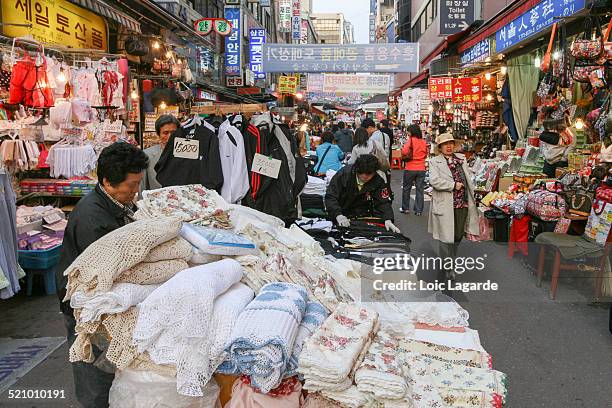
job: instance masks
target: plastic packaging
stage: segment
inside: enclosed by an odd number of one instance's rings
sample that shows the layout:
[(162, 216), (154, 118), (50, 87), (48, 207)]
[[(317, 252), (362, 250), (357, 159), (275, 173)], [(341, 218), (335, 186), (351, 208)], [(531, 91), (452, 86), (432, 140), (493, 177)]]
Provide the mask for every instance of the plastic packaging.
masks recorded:
[(153, 408), (222, 408), (219, 399), (220, 389), (215, 380), (211, 379), (203, 389), (203, 397), (191, 397), (178, 394), (176, 388), (176, 377), (169, 377), (150, 371), (141, 371), (129, 369), (117, 370), (109, 395), (109, 404), (111, 408), (138, 408), (142, 407)]
[(258, 254), (258, 250), (254, 243), (248, 239), (231, 231), (208, 227), (196, 226), (188, 223), (184, 223), (181, 232), (181, 236), (188, 241), (197, 249), (199, 253), (232, 256), (243, 255)]

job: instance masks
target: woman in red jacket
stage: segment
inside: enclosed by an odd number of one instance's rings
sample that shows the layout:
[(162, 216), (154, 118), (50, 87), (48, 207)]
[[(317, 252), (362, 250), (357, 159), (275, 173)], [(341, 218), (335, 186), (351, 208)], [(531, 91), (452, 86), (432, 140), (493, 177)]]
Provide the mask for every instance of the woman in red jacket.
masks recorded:
[(402, 191), (402, 205), (399, 211), (406, 214), (410, 212), (410, 196), (413, 184), (415, 184), (416, 190), (415, 204), (413, 209), (416, 216), (422, 215), (424, 204), (424, 189), (426, 170), (425, 162), (428, 155), (428, 150), (426, 141), (422, 137), (422, 132), (418, 125), (412, 124), (407, 129), (408, 139), (401, 149), (402, 158), (408, 155), (412, 146), (412, 152), (411, 159), (406, 161), (404, 165), (404, 171)]

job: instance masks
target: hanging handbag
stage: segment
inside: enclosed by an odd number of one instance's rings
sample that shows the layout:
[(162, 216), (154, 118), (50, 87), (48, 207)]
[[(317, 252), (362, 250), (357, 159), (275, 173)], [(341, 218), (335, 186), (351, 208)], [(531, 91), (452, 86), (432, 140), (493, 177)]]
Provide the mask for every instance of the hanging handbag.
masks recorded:
[(557, 28), (557, 23), (553, 23), (552, 30), (548, 46), (541, 63), (540, 67), (541, 71), (546, 72), (548, 72), (550, 68), (552, 56), (552, 50), (553, 44), (555, 40), (555, 36)]
[[(588, 16), (585, 21), (585, 31), (572, 42), (571, 49), (571, 53), (576, 59), (587, 60), (596, 60), (603, 54), (603, 38), (599, 21), (597, 16), (594, 17)], [(595, 39), (591, 38), (595, 33)]]
[(598, 201), (602, 201), (608, 203), (612, 203), (612, 187), (611, 187), (604, 183), (602, 183), (596, 190), (596, 198)]
[(583, 193), (577, 192), (570, 198), (569, 203), (570, 209), (569, 207), (569, 212), (572, 214), (584, 216), (588, 216), (592, 205), (592, 197), (589, 195)]
[(47, 163), (48, 154), (49, 152), (46, 148), (45, 144), (44, 143), (40, 143), (39, 145), (39, 149), (40, 151), (38, 159), (37, 168), (42, 169), (51, 167)]
[(590, 83), (590, 77), (591, 73), (599, 67), (596, 65), (592, 65), (588, 63), (582, 63), (576, 60), (574, 67), (573, 74), (573, 78), (576, 82), (585, 83)]
[(137, 37), (130, 37), (125, 40), (124, 47), (125, 50), (128, 54), (136, 56), (146, 56), (149, 52), (149, 48), (148, 44)]

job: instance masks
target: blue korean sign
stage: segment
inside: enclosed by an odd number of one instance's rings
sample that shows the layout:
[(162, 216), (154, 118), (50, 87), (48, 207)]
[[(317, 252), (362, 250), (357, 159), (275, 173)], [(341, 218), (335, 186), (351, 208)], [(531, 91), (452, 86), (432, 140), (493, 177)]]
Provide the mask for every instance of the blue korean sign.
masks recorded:
[(255, 79), (264, 79), (267, 77), (263, 71), (263, 45), (266, 41), (266, 32), (264, 29), (260, 29), (249, 29), (250, 49), (250, 70), (254, 73)]
[(481, 61), (485, 59), (490, 56), (490, 42), (488, 37), (487, 39), (483, 40), (461, 53), (460, 58), (461, 64), (468, 64), (468, 63)]
[(496, 52), (498, 53), (508, 48), (513, 46), (552, 25), (555, 21), (555, 17), (566, 17), (572, 15), (581, 10), (585, 7), (585, 0), (545, 0), (540, 3), (496, 32)]
[(242, 72), (241, 71), (241, 36), (240, 32), (241, 26), (241, 12), (240, 8), (231, 8), (227, 7), (225, 10), (225, 18), (232, 23), (232, 30), (230, 35), (225, 38), (225, 72), (227, 76), (240, 76)]

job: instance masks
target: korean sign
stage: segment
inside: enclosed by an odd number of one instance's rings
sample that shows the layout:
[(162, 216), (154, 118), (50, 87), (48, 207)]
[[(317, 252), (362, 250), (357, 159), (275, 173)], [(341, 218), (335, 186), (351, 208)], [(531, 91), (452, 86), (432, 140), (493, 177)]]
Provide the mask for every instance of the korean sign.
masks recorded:
[(194, 22), (194, 29), (198, 34), (206, 36), (214, 29), (217, 33), (223, 36), (228, 36), (231, 32), (232, 26), (230, 22), (225, 19), (217, 18), (204, 18), (198, 20)]
[(227, 76), (241, 76), (241, 32), (240, 34), (241, 26), (240, 24), (241, 20), (241, 10), (238, 8), (233, 8), (225, 7), (225, 18), (232, 24), (232, 30), (230, 35), (225, 39), (225, 72)]
[(585, 0), (544, 0), (531, 9), (496, 32), (496, 52), (500, 52), (541, 31), (550, 26), (554, 23), (556, 17), (567, 17), (581, 10), (585, 7)]
[[(64, 0), (1, 0), (1, 6), (2, 22), (6, 24), (2, 26), (3, 34), (10, 37), (26, 36), (31, 33), (36, 40), (48, 44), (59, 44), (74, 48), (107, 50), (107, 30), (105, 20), (94, 13)], [(12, 26), (7, 24), (23, 24), (26, 23), (32, 24), (32, 28), (26, 27)]]
[(488, 38), (483, 40), (461, 53), (460, 59), (462, 64), (481, 61), (485, 59), (490, 56), (490, 42)]
[(369, 43), (371, 44), (376, 43), (376, 17), (374, 14), (370, 14), (369, 19)]
[(301, 5), (300, 0), (292, 0), (292, 15), (291, 22), (292, 40), (301, 40)]
[(244, 85), (244, 81), (242, 76), (227, 76), (226, 79), (226, 86), (231, 87), (243, 87)]
[(482, 87), (481, 78), (477, 77), (471, 78), (461, 78), (439, 77), (437, 78), (429, 78), (429, 94), (431, 100), (448, 99), (452, 99), (454, 103), (473, 102), (479, 102), (482, 98)]
[(329, 45), (302, 44), (298, 45), (276, 44), (264, 44), (264, 72), (366, 72), (370, 73), (401, 72), (419, 72), (419, 47), (417, 43), (399, 43), (397, 44), (377, 44)]
[(464, 30), (470, 26), (475, 20), (475, 0), (440, 0), (440, 35), (450, 35)]
[(389, 92), (390, 84), (389, 75), (365, 75), (343, 74), (323, 74), (324, 78), (322, 91), (325, 92), (348, 93), (355, 92), (366, 94), (385, 94)]
[(262, 62), (263, 56), (263, 45), (266, 41), (266, 33), (264, 29), (249, 29), (250, 49), (250, 62), (249, 66), (250, 70), (254, 73), (256, 79), (265, 79), (266, 76), (263, 70), (263, 66)]
[(308, 28), (309, 28), (308, 24), (308, 20), (304, 19), (302, 19), (301, 24), (301, 33), (300, 44), (307, 44), (308, 42)]
[(293, 94), (297, 92), (297, 88), (299, 84), (298, 76), (294, 75), (289, 76), (280, 76), (279, 81), (278, 92), (283, 93), (289, 93)]
[(291, 0), (279, 0), (279, 32), (283, 33), (287, 33), (291, 31), (292, 9), (292, 4)]

